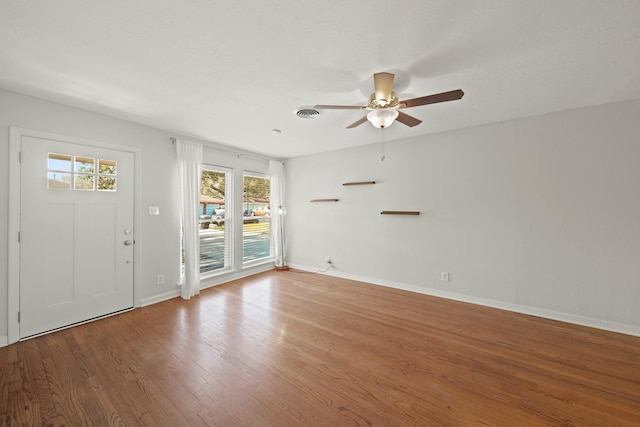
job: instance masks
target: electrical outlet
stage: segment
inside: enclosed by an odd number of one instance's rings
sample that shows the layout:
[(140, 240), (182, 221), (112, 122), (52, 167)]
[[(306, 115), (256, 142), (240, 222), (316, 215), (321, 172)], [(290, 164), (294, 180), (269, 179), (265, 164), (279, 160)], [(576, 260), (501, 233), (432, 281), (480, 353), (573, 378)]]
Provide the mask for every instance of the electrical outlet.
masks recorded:
[(449, 272), (442, 272), (441, 275), (441, 281), (445, 282), (449, 282), (450, 280), (450, 276)]
[(162, 274), (158, 274), (157, 277), (157, 285), (163, 285), (165, 282), (165, 276)]

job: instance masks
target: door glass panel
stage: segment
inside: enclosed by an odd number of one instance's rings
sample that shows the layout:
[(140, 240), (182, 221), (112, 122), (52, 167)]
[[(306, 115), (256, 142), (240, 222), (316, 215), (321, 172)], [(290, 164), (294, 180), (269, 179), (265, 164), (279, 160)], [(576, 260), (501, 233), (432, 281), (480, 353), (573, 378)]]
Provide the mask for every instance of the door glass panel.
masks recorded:
[(48, 169), (50, 170), (67, 172), (71, 172), (71, 155), (52, 153), (48, 153)]
[(71, 173), (56, 172), (48, 171), (47, 189), (64, 189), (68, 190), (71, 189)]
[(116, 191), (117, 189), (117, 177), (99, 176), (98, 179), (98, 190), (101, 191)]
[(95, 161), (93, 158), (77, 157), (75, 159), (75, 172), (83, 173), (87, 174), (94, 173), (95, 169)]
[(98, 173), (102, 175), (116, 175), (116, 170), (117, 162), (112, 160), (111, 160), (100, 159), (99, 162)]
[(77, 190), (94, 190), (94, 175), (75, 174), (75, 184), (74, 188)]

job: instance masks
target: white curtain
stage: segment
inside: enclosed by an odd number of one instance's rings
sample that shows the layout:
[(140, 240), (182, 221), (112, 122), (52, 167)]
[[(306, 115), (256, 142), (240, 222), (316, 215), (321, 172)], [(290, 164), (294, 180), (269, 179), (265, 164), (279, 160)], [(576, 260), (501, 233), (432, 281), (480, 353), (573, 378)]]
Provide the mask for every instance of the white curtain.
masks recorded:
[(188, 141), (176, 140), (176, 144), (181, 198), (181, 226), (183, 231), (184, 257), (184, 269), (181, 275), (181, 295), (183, 299), (189, 299), (193, 296), (198, 294), (200, 289), (200, 270), (199, 266), (200, 256), (198, 209), (199, 208), (202, 156), (203, 148), (201, 144)]
[(286, 265), (285, 250), (283, 215), (280, 214), (279, 209), (280, 206), (284, 207), (285, 199), (285, 185), (284, 166), (281, 161), (275, 161), (271, 160), (269, 164), (270, 174), (270, 191), (271, 205), (270, 209), (271, 213), (271, 225), (275, 250), (274, 255), (275, 267), (281, 267)]

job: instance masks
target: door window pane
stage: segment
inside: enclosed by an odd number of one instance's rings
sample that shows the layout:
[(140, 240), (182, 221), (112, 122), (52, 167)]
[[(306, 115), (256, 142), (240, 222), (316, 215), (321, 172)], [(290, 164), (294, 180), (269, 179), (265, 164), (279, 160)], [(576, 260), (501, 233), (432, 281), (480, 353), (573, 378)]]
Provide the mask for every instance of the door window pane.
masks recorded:
[(90, 190), (90, 191), (94, 190), (94, 175), (89, 175), (75, 174), (74, 184), (75, 182), (74, 188), (77, 190)]
[(75, 157), (75, 172), (80, 173), (86, 174), (90, 174), (94, 173), (95, 169), (95, 159), (91, 158), (79, 157)]
[(56, 172), (48, 171), (47, 189), (64, 189), (69, 190), (71, 187), (71, 173)]
[(52, 153), (48, 153), (48, 168), (49, 170), (65, 172), (71, 172), (71, 155)]
[(117, 166), (117, 162), (112, 160), (110, 160), (100, 159), (99, 162), (98, 173), (102, 175), (116, 175)]
[(99, 176), (98, 179), (98, 190), (101, 191), (116, 191), (117, 189), (117, 177)]

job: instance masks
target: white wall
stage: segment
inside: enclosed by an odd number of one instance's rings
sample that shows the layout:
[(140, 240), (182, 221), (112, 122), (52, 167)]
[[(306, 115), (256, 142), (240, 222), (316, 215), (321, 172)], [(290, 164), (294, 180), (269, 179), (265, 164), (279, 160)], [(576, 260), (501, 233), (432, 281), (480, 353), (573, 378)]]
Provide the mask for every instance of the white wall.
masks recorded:
[[(290, 265), (309, 270), (325, 269), (324, 256), (331, 255), (336, 267), (327, 273), (468, 301), (640, 335), (640, 100), (574, 110), (386, 143), (384, 161), (380, 161), (381, 143), (287, 160), (287, 214), (288, 257)], [(382, 216), (380, 210), (417, 210), (421, 216)], [(375, 180), (376, 185), (344, 187), (343, 182)], [(338, 197), (339, 203), (310, 203), (310, 199)], [(451, 282), (441, 282), (441, 272), (450, 272)]]
[[(0, 198), (2, 202), (0, 209), (0, 345), (6, 344), (7, 328), (7, 279), (8, 178), (9, 127), (12, 126), (123, 146), (130, 146), (141, 150), (141, 165), (142, 169), (141, 198), (138, 202), (141, 227), (135, 233), (141, 256), (135, 261), (142, 305), (147, 304), (177, 295), (179, 248), (179, 210), (175, 170), (175, 149), (169, 138), (176, 135), (160, 130), (30, 97), (0, 89)], [(241, 177), (243, 170), (268, 173), (268, 160), (234, 154), (205, 146), (204, 158), (207, 162), (233, 168), (235, 174)], [(203, 287), (273, 267), (272, 264), (242, 271), (241, 262), (236, 261), (236, 272), (206, 280)], [(148, 206), (160, 206), (160, 216), (148, 216)], [(156, 285), (156, 274), (165, 274), (165, 285)], [(236, 198), (242, 199), (242, 188), (240, 184), (236, 189)]]

